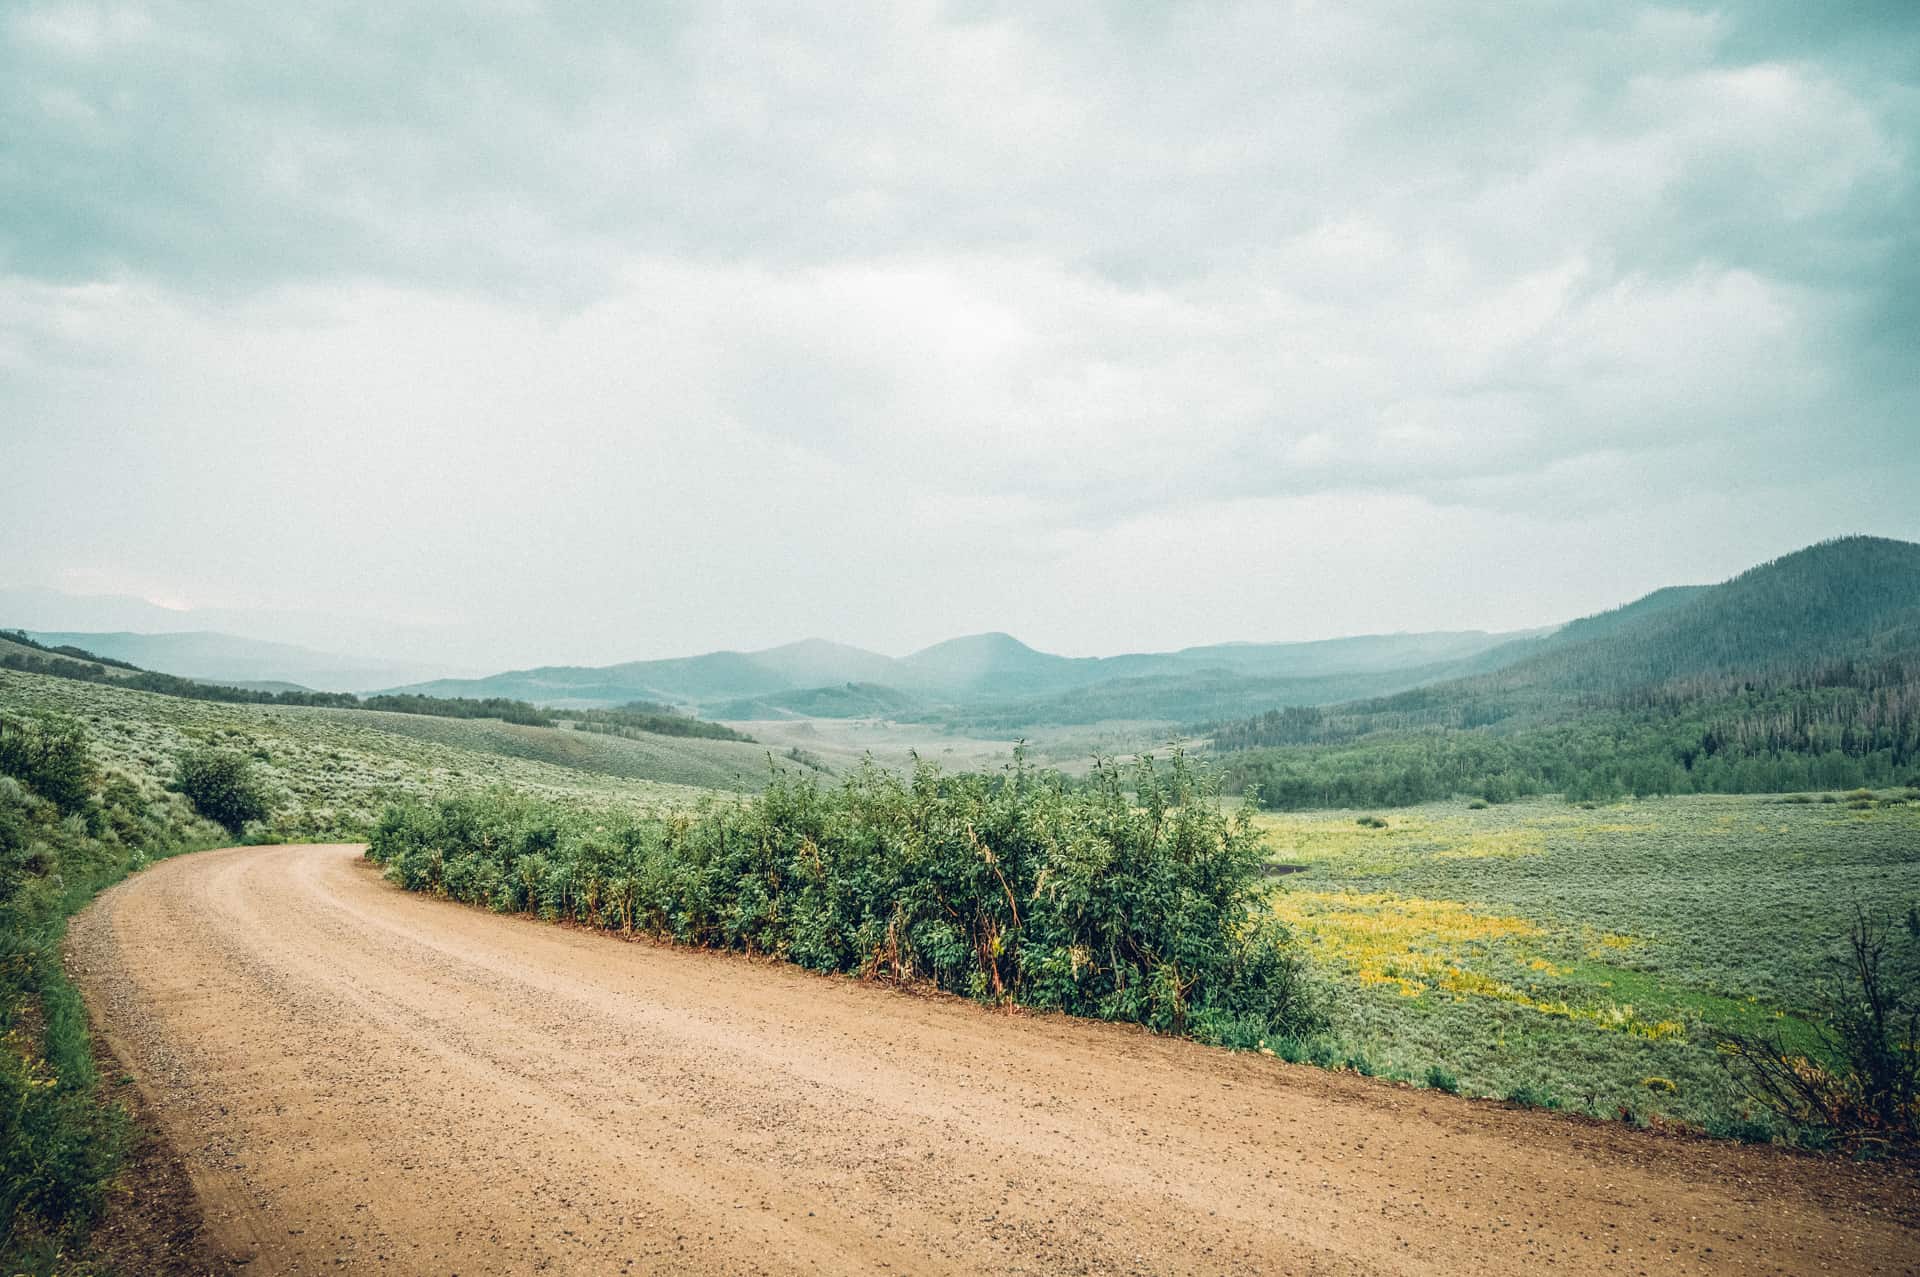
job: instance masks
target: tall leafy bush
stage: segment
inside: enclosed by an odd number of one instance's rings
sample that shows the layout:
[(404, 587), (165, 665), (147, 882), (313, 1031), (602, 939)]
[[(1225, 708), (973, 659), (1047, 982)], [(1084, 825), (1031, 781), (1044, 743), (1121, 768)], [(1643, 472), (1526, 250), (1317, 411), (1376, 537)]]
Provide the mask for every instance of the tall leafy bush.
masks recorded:
[(1250, 822), (1221, 813), (1212, 779), (1180, 757), (1123, 771), (1103, 764), (1087, 784), (1071, 785), (1018, 759), (1000, 775), (947, 776), (926, 765), (905, 777), (869, 766), (836, 788), (781, 775), (754, 800), (653, 818), (607, 821), (499, 792), (389, 807), (372, 836), (369, 852), (399, 884), (500, 910), (780, 957), (812, 969), (927, 983), (968, 996), (1125, 1021), (1235, 1046), (1314, 1032), (1322, 1021), (1301, 960), (1282, 925), (1258, 905), (1262, 850)]
[(223, 827), (236, 837), (240, 836), (248, 822), (265, 819), (270, 813), (271, 804), (248, 759), (235, 751), (209, 748), (184, 751), (178, 758), (171, 787), (186, 796), (199, 814)]

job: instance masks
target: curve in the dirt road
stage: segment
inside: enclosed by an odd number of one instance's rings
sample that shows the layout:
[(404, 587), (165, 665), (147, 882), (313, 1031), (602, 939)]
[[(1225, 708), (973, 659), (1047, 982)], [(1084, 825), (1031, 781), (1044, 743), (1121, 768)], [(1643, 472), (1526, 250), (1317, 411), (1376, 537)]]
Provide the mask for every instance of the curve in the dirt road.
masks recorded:
[(351, 846), (239, 848), (164, 861), (107, 893), (73, 924), (68, 957), (99, 1023), (185, 1160), (218, 1246), (259, 1272), (526, 1273), (715, 1272), (1282, 1273), (1911, 1272), (1920, 1253), (1911, 1180), (1837, 1163), (1502, 1109), (1058, 1017), (1012, 1016), (740, 958), (633, 944), (412, 896), (388, 886)]

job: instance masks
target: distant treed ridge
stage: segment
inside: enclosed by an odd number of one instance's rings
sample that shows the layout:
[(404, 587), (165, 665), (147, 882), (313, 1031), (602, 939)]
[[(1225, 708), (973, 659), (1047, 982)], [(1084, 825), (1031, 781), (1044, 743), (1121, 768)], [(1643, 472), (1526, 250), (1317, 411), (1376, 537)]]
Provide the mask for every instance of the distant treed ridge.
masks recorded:
[(1239, 751), (1228, 767), (1236, 786), (1258, 786), (1264, 802), (1276, 807), (1415, 803), (1466, 792), (1494, 800), (1557, 791), (1579, 798), (1697, 792), (1762, 792), (1898, 784), (1920, 779), (1920, 546), (1868, 537), (1827, 542), (1754, 569), (1718, 587), (1661, 591), (1625, 608), (1573, 623), (1506, 668), (1387, 696), (1330, 706), (1285, 706), (1245, 719), (1202, 727), (1219, 751)]

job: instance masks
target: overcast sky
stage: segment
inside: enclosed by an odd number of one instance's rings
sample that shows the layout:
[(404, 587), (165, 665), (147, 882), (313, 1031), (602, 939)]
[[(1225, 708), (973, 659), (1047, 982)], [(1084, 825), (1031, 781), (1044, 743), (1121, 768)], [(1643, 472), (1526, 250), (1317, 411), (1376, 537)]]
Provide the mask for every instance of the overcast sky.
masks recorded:
[(1664, 583), (1710, 580), (1843, 531), (1920, 535), (1920, 4), (1725, 4), (776, 5), (60, 3), (14, 0), (0, 15), (0, 585), (136, 595), (177, 606), (322, 612), (437, 627), (464, 662), (605, 661), (824, 636), (898, 653), (953, 634), (996, 628), (1071, 654), (1397, 630), (1530, 627), (1610, 606)]

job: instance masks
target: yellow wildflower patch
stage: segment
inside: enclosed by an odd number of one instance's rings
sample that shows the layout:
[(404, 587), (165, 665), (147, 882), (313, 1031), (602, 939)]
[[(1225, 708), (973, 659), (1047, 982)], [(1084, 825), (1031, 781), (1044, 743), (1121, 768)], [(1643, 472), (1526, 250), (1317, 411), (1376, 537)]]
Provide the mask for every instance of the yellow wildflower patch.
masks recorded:
[[(1271, 906), (1320, 964), (1348, 973), (1364, 986), (1389, 986), (1405, 998), (1419, 998), (1434, 991), (1455, 999), (1485, 998), (1523, 1007), (1539, 1014), (1650, 1040), (1679, 1036), (1686, 1032), (1682, 1022), (1645, 1020), (1628, 1004), (1606, 1002), (1596, 1006), (1574, 1006), (1562, 1000), (1547, 999), (1488, 974), (1475, 963), (1498, 953), (1520, 966), (1553, 979), (1567, 974), (1567, 969), (1542, 956), (1526, 952), (1526, 942), (1544, 938), (1543, 928), (1528, 919), (1489, 911), (1462, 902), (1402, 896), (1381, 892), (1289, 890), (1275, 894)], [(1606, 933), (1592, 939), (1593, 947), (1618, 949), (1632, 944), (1631, 938)]]

